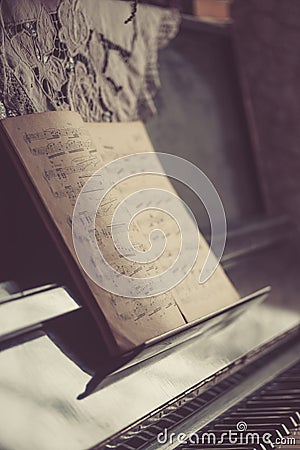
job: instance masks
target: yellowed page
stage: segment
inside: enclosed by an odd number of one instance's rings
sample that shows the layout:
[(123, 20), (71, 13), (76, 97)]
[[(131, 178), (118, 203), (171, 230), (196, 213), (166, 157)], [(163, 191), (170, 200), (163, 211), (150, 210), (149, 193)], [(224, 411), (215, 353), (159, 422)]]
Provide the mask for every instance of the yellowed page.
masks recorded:
[[(72, 216), (76, 199), (87, 178), (108, 161), (118, 155), (122, 147), (122, 154), (129, 152), (133, 136), (138, 133), (140, 139), (148, 145), (147, 137), (140, 124), (121, 125), (117, 124), (105, 126), (99, 125), (99, 133), (96, 125), (85, 126), (78, 114), (71, 112), (52, 112), (18, 117), (2, 121), (2, 125), (35, 187), (55, 226), (61, 235), (72, 257), (77, 263), (83, 278), (88, 285), (104, 315), (121, 350), (127, 350), (153, 337), (183, 325), (185, 321), (177, 305), (172, 291), (153, 297), (140, 299), (124, 298), (109, 293), (101, 288), (88, 277), (77, 260), (72, 239)], [(134, 271), (134, 264), (122, 258), (121, 263), (114, 251), (107, 228), (111, 218), (111, 212), (106, 208), (105, 201), (100, 205), (96, 223), (96, 234), (102, 242), (104, 255), (111, 265), (122, 269), (127, 275)], [(137, 222), (133, 228), (134, 238), (141, 249), (146, 248), (149, 243)], [(159, 266), (152, 265), (146, 269), (142, 267), (137, 277), (150, 277), (159, 272)], [(120, 197), (123, 189), (118, 187), (107, 196), (113, 201), (115, 196)], [(114, 133), (114, 139), (108, 139)], [(90, 231), (89, 224), (86, 232)], [(101, 137), (101, 129), (104, 133)]]
[[(240, 297), (220, 265), (210, 279), (205, 284), (199, 284), (198, 279), (208, 253), (209, 248), (203, 236), (199, 233), (200, 246), (197, 259), (191, 271), (171, 292), (185, 319), (189, 322), (216, 311), (235, 302)], [(87, 124), (87, 128), (98, 147), (106, 145), (107, 151), (102, 153), (105, 163), (127, 155), (154, 151), (152, 144), (142, 123), (134, 123), (106, 124)], [(180, 250), (180, 238), (177, 224), (170, 216), (159, 211), (150, 211), (139, 214), (136, 221), (139, 228), (139, 238), (148, 239), (149, 233), (155, 228), (162, 228), (165, 232), (167, 239), (167, 245), (164, 253), (159, 260), (159, 272), (168, 269)], [(129, 180), (123, 181), (120, 186), (120, 198), (124, 198), (136, 191), (153, 187), (166, 190), (175, 193), (174, 189), (167, 177), (152, 175), (136, 176)], [(182, 204), (180, 216), (189, 214)]]

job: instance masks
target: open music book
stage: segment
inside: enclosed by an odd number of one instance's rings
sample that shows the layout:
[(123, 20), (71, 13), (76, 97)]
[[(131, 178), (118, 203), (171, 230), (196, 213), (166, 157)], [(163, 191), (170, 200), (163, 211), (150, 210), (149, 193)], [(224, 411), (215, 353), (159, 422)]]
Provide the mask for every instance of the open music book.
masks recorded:
[[(131, 176), (122, 181), (123, 165), (116, 172), (112, 166), (101, 174), (98, 170), (119, 158), (151, 152), (156, 162), (159, 174), (161, 167), (142, 123), (84, 123), (78, 113), (67, 111), (57, 111), (4, 119), (1, 123), (1, 144), (6, 148), (49, 232), (65, 261), (82, 301), (91, 309), (106, 343), (112, 353), (124, 352), (148, 340), (231, 304), (238, 299), (238, 294), (220, 266), (206, 283), (199, 285), (199, 276), (208, 252), (208, 245), (199, 232), (199, 253), (188, 274), (178, 283), (157, 295), (152, 295), (156, 275), (170, 272), (173, 263), (182, 250), (179, 224), (160, 205), (161, 198), (153, 194), (153, 188), (174, 196), (175, 192), (167, 176), (147, 173), (141, 168), (140, 175), (136, 175), (140, 167), (133, 167)], [(114, 215), (124, 199), (133, 198), (132, 194), (141, 191), (139, 208), (146, 201), (143, 192), (151, 195), (150, 207), (132, 217), (123, 219), (128, 225), (128, 235), (132, 245), (128, 248), (128, 242), (123, 240), (122, 233), (114, 233), (115, 229), (124, 224), (114, 220)], [(136, 251), (140, 254), (147, 253), (151, 247), (151, 232), (156, 229), (164, 230), (165, 246), (159, 257), (141, 262), (134, 261), (126, 251)], [(98, 246), (93, 254), (87, 254), (86, 264), (102, 276), (103, 284), (96, 282), (87, 272), (74, 247), (74, 242), (88, 242), (91, 237), (95, 238)], [(105, 183), (109, 186), (95, 214), (95, 222), (91, 218), (89, 206), (93, 193), (101, 191)], [(138, 282), (128, 294), (122, 295), (122, 274)], [(186, 206), (177, 204), (177, 218), (188, 224), (192, 220)], [(96, 255), (99, 250), (113, 272), (103, 272)], [(76, 218), (80, 223), (82, 235), (74, 230), (74, 207), (80, 205)], [(86, 183), (91, 177), (93, 189), (87, 190)], [(87, 201), (78, 202), (78, 196), (85, 190), (83, 197)], [(108, 280), (108, 273), (120, 274)], [(192, 240), (189, 247), (193, 253), (195, 244)], [(152, 238), (161, 239), (161, 235), (153, 234)], [(106, 288), (108, 281), (114, 289)], [(135, 163), (139, 164), (141, 158), (136, 158)], [(115, 182), (120, 174), (120, 183)]]

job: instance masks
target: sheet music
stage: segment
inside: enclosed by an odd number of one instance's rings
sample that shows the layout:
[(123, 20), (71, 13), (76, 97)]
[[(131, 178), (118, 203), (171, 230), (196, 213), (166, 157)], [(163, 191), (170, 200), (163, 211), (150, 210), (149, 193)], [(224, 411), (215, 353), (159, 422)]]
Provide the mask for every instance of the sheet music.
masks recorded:
[[(4, 120), (3, 124), (19, 154), (19, 156), (74, 259), (78, 262), (72, 239), (72, 218), (75, 202), (86, 181), (101, 167), (117, 158), (135, 153), (152, 152), (153, 148), (141, 123), (122, 124), (84, 124), (77, 113), (69, 112), (54, 112), (34, 115), (34, 121), (30, 115)], [(188, 276), (176, 287), (161, 295), (139, 299), (122, 297), (109, 293), (101, 288), (90, 279), (79, 265), (83, 276), (105, 316), (121, 349), (125, 350), (172, 329), (232, 302), (238, 297), (236, 292), (220, 268), (206, 285), (199, 285), (198, 280), (200, 270), (208, 251), (208, 246), (200, 235), (200, 249), (196, 264)], [(112, 218), (115, 210), (122, 200), (140, 189), (155, 186), (170, 192), (174, 191), (168, 179), (161, 176), (151, 175), (144, 175), (134, 177), (115, 186), (106, 194), (97, 211), (95, 227), (84, 210), (81, 211), (81, 219), (88, 238), (90, 233), (95, 233), (102, 254), (112, 267), (120, 273), (149, 281), (138, 294), (151, 295), (151, 277), (167, 270), (180, 250), (179, 230), (177, 224), (169, 215), (156, 210), (142, 213), (131, 223), (130, 238), (135, 248), (145, 252), (149, 247), (149, 232), (155, 228), (163, 229), (167, 238), (166, 248), (159, 260), (149, 263), (138, 264), (119, 254), (112, 240)], [(180, 214), (188, 215), (183, 205)], [(102, 189), (98, 179), (96, 190)]]
[[(208, 253), (209, 246), (199, 231), (200, 246), (197, 259), (189, 274), (177, 286), (172, 289), (173, 296), (186, 321), (189, 322), (230, 304), (240, 297), (220, 265), (213, 276), (204, 284), (199, 284), (198, 279), (206, 257)], [(141, 123), (119, 123), (117, 133), (112, 132), (117, 124), (87, 124), (88, 129), (93, 137), (94, 142), (98, 145), (104, 145), (112, 153), (105, 153), (104, 159), (106, 163), (111, 159), (115, 159), (130, 153), (154, 152), (153, 147), (144, 128)], [(168, 215), (156, 210), (141, 214), (136, 218), (139, 226), (139, 235), (143, 234), (147, 241), (150, 231), (156, 228), (164, 229), (167, 240), (167, 244), (164, 254), (159, 260), (159, 272), (168, 269), (180, 250), (180, 231), (175, 221)], [(166, 190), (172, 193), (176, 193), (169, 179), (158, 175), (137, 176), (122, 183), (121, 198), (127, 197), (131, 193), (141, 189), (145, 189), (154, 187)], [(183, 203), (178, 212), (180, 216), (189, 216)]]

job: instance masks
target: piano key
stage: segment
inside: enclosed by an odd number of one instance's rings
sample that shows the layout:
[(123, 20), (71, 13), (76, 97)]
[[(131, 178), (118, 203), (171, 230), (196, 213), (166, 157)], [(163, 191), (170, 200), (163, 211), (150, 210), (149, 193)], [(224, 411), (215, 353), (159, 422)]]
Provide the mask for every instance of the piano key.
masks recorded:
[(253, 417), (257, 416), (264, 417), (292, 417), (296, 427), (300, 421), (300, 417), (299, 412), (293, 409), (289, 408), (279, 408), (275, 410), (272, 408), (239, 408), (228, 414), (228, 417), (235, 417), (241, 420), (247, 417)]
[(291, 374), (287, 374), (289, 375), (283, 375), (278, 377), (277, 379), (279, 382), (283, 382), (287, 383), (291, 382), (295, 382), (299, 381), (299, 375)]
[[(269, 405), (264, 405), (250, 404), (248, 401), (248, 404), (240, 403), (238, 408), (235, 409), (235, 411), (242, 412), (246, 414), (247, 414), (248, 411), (251, 415), (252, 412), (264, 413), (269, 414), (273, 412), (274, 412), (274, 407)], [(296, 420), (300, 420), (300, 409), (298, 409), (292, 406), (281, 406), (283, 405), (276, 407), (276, 412), (281, 412), (285, 413), (289, 412), (289, 413), (294, 415)]]
[(258, 397), (259, 398), (251, 399), (247, 400), (247, 405), (266, 406), (266, 405), (271, 406), (274, 408), (285, 406), (287, 403), (295, 408), (295, 410), (299, 410), (300, 408), (300, 401), (297, 399), (291, 399), (293, 398), (287, 399), (262, 399)]
[(300, 384), (299, 380), (287, 381), (279, 380), (277, 380), (273, 382), (266, 386), (267, 389), (285, 389), (291, 387), (293, 387), (299, 390), (300, 388)]
[[(186, 444), (181, 444), (180, 447), (175, 447), (179, 450), (190, 448), (197, 449), (210, 449), (213, 444), (214, 448), (225, 450), (228, 448), (231, 450), (237, 450), (241, 448), (244, 450), (249, 448), (257, 450), (272, 450), (276, 447), (272, 444), (266, 444), (262, 442), (261, 436), (257, 436), (257, 439), (254, 438), (254, 442), (251, 441), (251, 437), (249, 437), (247, 443), (245, 437), (241, 439), (238, 438), (234, 440), (234, 437), (229, 438), (229, 435), (226, 436), (221, 433), (214, 432), (210, 430), (204, 430), (199, 433), (199, 439), (197, 442), (194, 436), (193, 439), (194, 442), (189, 442)], [(213, 433), (215, 440), (211, 437), (209, 442), (207, 435), (203, 437), (205, 433)], [(235, 441), (236, 440), (236, 443), (232, 443)]]
[(278, 379), (287, 378), (291, 376), (298, 376), (299, 378), (299, 368), (297, 367), (293, 368), (291, 368), (287, 370), (288, 371), (282, 373), (278, 375)]
[(287, 441), (286, 442), (282, 442), (280, 445), (276, 446), (276, 450), (282, 449), (285, 450), (296, 450), (300, 448), (300, 430), (299, 428), (297, 429), (291, 430), (291, 435)]
[[(267, 423), (262, 425), (252, 425), (248, 426), (246, 431), (242, 432), (242, 437), (243, 435), (245, 439), (246, 434), (249, 433), (251, 434), (256, 433), (260, 437), (259, 442), (260, 444), (264, 443), (265, 450), (270, 450), (274, 448), (274, 443), (278, 439), (282, 439), (289, 435), (289, 430), (282, 423), (281, 425), (267, 424)], [(235, 427), (236, 423), (232, 425), (227, 426), (221, 423), (214, 425), (213, 429), (206, 430), (207, 432), (216, 433), (220, 436), (224, 433), (224, 435), (230, 431), (238, 433)], [(264, 442), (263, 438), (267, 432), (270, 436), (269, 437), (270, 441), (269, 444)], [(229, 438), (225, 439), (224, 438), (224, 442), (229, 442)], [(262, 448), (258, 446), (257, 448)]]
[(300, 376), (300, 365), (298, 364), (296, 364), (296, 365), (292, 367), (289, 369), (289, 373), (295, 373)]
[(241, 404), (233, 410), (228, 412), (228, 415), (233, 414), (233, 413), (241, 417), (245, 414), (254, 415), (252, 414), (265, 415), (269, 415), (292, 414), (295, 418), (295, 420), (299, 420), (300, 416), (299, 410), (292, 406), (280, 406), (275, 409), (270, 405), (262, 406), (264, 405), (258, 405), (250, 403), (251, 399), (247, 404)]
[(288, 393), (286, 394), (276, 390), (274, 391), (269, 391), (267, 392), (261, 391), (257, 394), (251, 397), (255, 399), (257, 397), (269, 399), (267, 398), (279, 398), (290, 399), (288, 398), (298, 399), (300, 402), (300, 393)]
[[(249, 449), (254, 450), (275, 450), (275, 444), (265, 444), (262, 442), (255, 443), (250, 442), (241, 444), (240, 442), (234, 444), (228, 440), (224, 439), (223, 443), (218, 443), (214, 444), (214, 449), (226, 450), (228, 449), (233, 450), (237, 450), (241, 449), (245, 450)], [(209, 450), (212, 444), (210, 443), (202, 443), (196, 444), (190, 443), (190, 444), (176, 448), (176, 450), (190, 449), (198, 449), (198, 450), (202, 449)]]
[[(267, 423), (267, 417), (265, 423), (247, 424), (248, 426), (246, 431), (262, 433), (267, 432), (275, 432), (279, 437), (283, 437), (289, 434), (290, 433), (287, 427), (283, 424), (281, 423), (279, 424)], [(238, 430), (234, 428), (231, 424), (226, 424), (222, 422), (219, 424), (217, 423), (214, 427), (215, 430), (221, 432), (225, 432), (223, 433), (230, 431), (238, 432)], [(236, 425), (236, 422), (233, 424)]]
[[(220, 418), (219, 422), (211, 424), (212, 428), (204, 431), (207, 432), (213, 432), (220, 436), (230, 430), (235, 431), (235, 427), (239, 420), (243, 420), (248, 424), (247, 432), (257, 433), (261, 436), (268, 431), (271, 435), (273, 440), (280, 438), (282, 439), (290, 435), (290, 429), (293, 429), (300, 424), (300, 392), (299, 377), (300, 371), (298, 367), (297, 370), (289, 370), (241, 402), (233, 410), (228, 412), (228, 416)], [(238, 449), (237, 445), (233, 445), (224, 439), (223, 443), (213, 447), (214, 449), (218, 448), (234, 450)], [(262, 448), (266, 450), (274, 447), (275, 445), (261, 444), (255, 448)], [(192, 446), (190, 445), (186, 448), (211, 448), (209, 444), (202, 446)], [(243, 450), (247, 447), (243, 446)]]
[(212, 447), (210, 446), (193, 444), (189, 444), (189, 446), (180, 446), (180, 450), (190, 450), (188, 449), (200, 450), (204, 449), (207, 450), (254, 450), (254, 447), (252, 446), (245, 446), (241, 447), (241, 446), (233, 448), (231, 444), (230, 447), (227, 443), (224, 447), (221, 443), (221, 445), (216, 445)]
[[(233, 445), (233, 439), (237, 444), (244, 443), (246, 434), (248, 434), (250, 443), (253, 444), (252, 439), (254, 439), (254, 444), (264, 443), (264, 444), (268, 449), (274, 448), (274, 444), (278, 439), (282, 440), (283, 438), (287, 437), (286, 433), (282, 433), (281, 430), (276, 429), (272, 428), (268, 428), (264, 430), (255, 428), (250, 428), (246, 430), (243, 434), (241, 440), (237, 431), (231, 429), (220, 429), (218, 430), (214, 429), (210, 429), (206, 432), (211, 433), (219, 433), (217, 441), (224, 441), (224, 443), (229, 443)], [(231, 438), (229, 438), (229, 430), (232, 430)], [(266, 434), (268, 440), (266, 443), (264, 442)], [(236, 435), (232, 433), (237, 433)], [(223, 438), (221, 437), (223, 433)], [(228, 436), (225, 435), (228, 433)]]
[[(278, 414), (279, 415), (274, 415), (270, 416), (254, 414), (252, 415), (247, 414), (247, 424), (251, 424), (253, 425), (261, 423), (262, 424), (266, 422), (278, 425), (282, 423), (288, 428), (293, 428), (297, 426), (297, 424), (293, 417), (286, 415), (286, 416)], [(221, 421), (226, 424), (231, 424), (235, 425), (240, 420), (244, 418), (244, 415), (233, 414)]]
[[(240, 444), (238, 445), (232, 444), (231, 442), (227, 441), (227, 442), (216, 444), (212, 447), (211, 444), (202, 444), (198, 445), (194, 444), (188, 444), (190, 445), (184, 447), (180, 446), (181, 447), (176, 448), (176, 450), (190, 449), (205, 450), (209, 450), (212, 448), (214, 449), (225, 450), (275, 450), (275, 446), (273, 445), (266, 444), (262, 443), (253, 443), (255, 444), (250, 443), (246, 443), (241, 446)], [(297, 449), (293, 448), (295, 449), (293, 450), (299, 450)]]
[(278, 379), (279, 378), (283, 376), (287, 376), (285, 375), (289, 374), (287, 375), (291, 374), (295, 374), (300, 375), (300, 368), (299, 364), (297, 364), (294, 366), (289, 368), (286, 372), (288, 372), (287, 374), (284, 372), (278, 375)]
[(271, 382), (269, 386), (273, 388), (279, 388), (287, 386), (293, 386), (297, 388), (299, 388), (300, 381), (299, 381), (300, 379), (297, 379), (289, 382), (282, 380), (276, 379), (275, 381)]
[[(243, 400), (229, 411), (227, 415), (222, 416), (202, 430), (198, 433), (214, 433), (220, 439), (223, 433), (229, 433), (230, 429), (233, 433), (239, 433), (236, 427), (239, 421), (245, 421), (247, 428), (243, 433), (256, 433), (262, 438), (265, 433), (270, 433), (272, 442), (266, 444), (261, 442), (248, 448), (265, 450), (275, 449), (275, 443), (277, 439), (286, 440), (286, 442), (292, 442), (287, 440), (295, 428), (300, 425), (300, 366), (298, 363), (297, 366), (288, 370)], [(223, 442), (216, 443), (213, 447), (209, 442), (204, 445), (190, 445), (181, 448), (208, 449), (218, 449), (229, 450), (248, 449), (246, 445), (241, 446), (240, 443), (233, 444), (223, 434)], [(286, 448), (277, 446), (276, 448)], [(298, 448), (293, 445), (293, 449)]]
[(224, 447), (222, 444), (218, 445), (214, 445), (213, 447), (204, 445), (190, 444), (188, 445), (190, 446), (182, 446), (181, 445), (180, 450), (187, 450), (191, 449), (198, 450), (225, 450), (255, 450), (260, 448), (262, 447), (247, 446), (234, 446), (233, 448), (232, 444), (226, 444)]
[(292, 396), (295, 398), (300, 399), (300, 386), (296, 387), (291, 385), (292, 384), (288, 384), (284, 387), (277, 387), (277, 386), (271, 389), (265, 389), (261, 391), (261, 395), (268, 396)]
[(291, 382), (297, 383), (297, 380), (299, 383), (299, 375), (297, 375), (293, 374), (289, 372), (281, 375), (280, 375), (270, 382), (270, 385), (281, 384), (283, 384)]
[[(299, 389), (295, 388), (291, 388), (281, 389), (277, 388), (275, 392), (278, 394), (286, 396), (287, 395), (297, 396), (299, 399), (300, 393), (300, 387)], [(268, 395), (274, 392), (274, 390), (268, 389), (261, 391), (262, 396), (263, 395)]]
[[(265, 405), (259, 406), (250, 404), (249, 400), (248, 403), (244, 402), (239, 403), (239, 406), (234, 410), (237, 411), (243, 411), (247, 412), (247, 411), (251, 412), (251, 410), (264, 412), (265, 411), (267, 413), (271, 411), (273, 413), (274, 409), (272, 405)], [(285, 412), (290, 411), (296, 414), (299, 419), (300, 419), (300, 409), (298, 409), (292, 406), (284, 405), (282, 405), (277, 408), (276, 407), (276, 411), (281, 411)]]
[(276, 389), (266, 389), (262, 391), (261, 390), (261, 394), (266, 395), (272, 394), (276, 392), (279, 394), (284, 395), (292, 395), (299, 396), (300, 394), (300, 388), (290, 387), (292, 386), (288, 386), (284, 388), (280, 388), (276, 387)]

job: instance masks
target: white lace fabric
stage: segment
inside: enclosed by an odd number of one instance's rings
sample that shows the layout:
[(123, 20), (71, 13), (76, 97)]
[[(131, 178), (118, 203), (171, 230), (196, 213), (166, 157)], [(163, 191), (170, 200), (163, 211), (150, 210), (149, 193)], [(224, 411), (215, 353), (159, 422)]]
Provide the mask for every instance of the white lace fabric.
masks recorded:
[(160, 85), (157, 67), (157, 59), (158, 49), (166, 45), (177, 32), (180, 18), (176, 11), (138, 4), (136, 16), (129, 22), (125, 23), (131, 13), (131, 2), (112, 0), (1, 0), (1, 43), (0, 66), (0, 118), (37, 112), (56, 110), (74, 110), (79, 112), (85, 121), (129, 121), (139, 119), (145, 120), (156, 112), (153, 98)]

